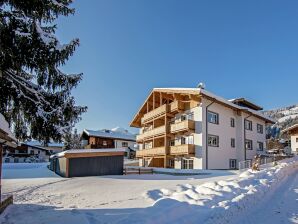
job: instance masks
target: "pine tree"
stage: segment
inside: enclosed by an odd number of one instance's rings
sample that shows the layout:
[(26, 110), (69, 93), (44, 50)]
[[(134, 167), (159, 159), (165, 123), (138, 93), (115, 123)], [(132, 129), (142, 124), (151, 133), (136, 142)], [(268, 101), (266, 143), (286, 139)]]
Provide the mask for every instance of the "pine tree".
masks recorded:
[(77, 132), (77, 129), (74, 129), (74, 133), (73, 134), (71, 130), (64, 135), (64, 150), (76, 149), (80, 149), (82, 148), (81, 145), (80, 136)]
[(57, 28), (55, 21), (60, 15), (65, 16), (74, 14), (74, 9), (69, 7), (73, 0), (0, 0), (0, 111), (10, 123), (14, 129), (16, 136), (19, 140), (24, 140), (28, 138), (33, 138), (48, 144), (49, 140), (60, 141), (67, 130), (80, 120), (80, 115), (86, 111), (87, 107), (75, 105), (75, 99), (71, 94), (71, 90), (76, 87), (82, 78), (82, 74), (65, 74), (59, 67), (63, 66), (69, 58), (74, 52), (79, 43), (79, 39), (74, 39), (69, 44), (62, 45), (56, 37), (55, 32)]

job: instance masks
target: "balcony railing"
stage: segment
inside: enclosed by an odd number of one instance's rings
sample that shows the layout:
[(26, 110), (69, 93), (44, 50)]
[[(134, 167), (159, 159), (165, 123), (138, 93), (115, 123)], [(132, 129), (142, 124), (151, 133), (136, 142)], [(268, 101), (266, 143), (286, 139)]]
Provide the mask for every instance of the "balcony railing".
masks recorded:
[(145, 114), (144, 115), (142, 119), (141, 120), (142, 123), (146, 122), (154, 118), (162, 115), (166, 113), (167, 111), (168, 105), (166, 104), (163, 105)]
[(182, 131), (194, 130), (195, 128), (195, 121), (193, 120), (185, 120), (178, 123), (172, 124), (171, 125), (170, 129), (171, 133), (174, 133)]
[(137, 135), (137, 141), (139, 141), (146, 138), (150, 138), (150, 137), (162, 135), (166, 133), (166, 126), (160, 126), (162, 127), (155, 128), (151, 130), (145, 132), (139, 135)]
[(149, 149), (145, 149), (136, 151), (136, 157), (141, 158), (139, 157), (150, 156), (161, 156), (166, 155), (166, 149), (163, 145), (163, 147), (158, 147)]
[(195, 145), (193, 144), (182, 144), (184, 145), (180, 145), (172, 146), (170, 148), (170, 155), (182, 155), (195, 154)]
[(180, 101), (175, 101), (171, 103), (170, 106), (170, 112), (177, 112), (181, 110), (184, 110), (184, 103)]

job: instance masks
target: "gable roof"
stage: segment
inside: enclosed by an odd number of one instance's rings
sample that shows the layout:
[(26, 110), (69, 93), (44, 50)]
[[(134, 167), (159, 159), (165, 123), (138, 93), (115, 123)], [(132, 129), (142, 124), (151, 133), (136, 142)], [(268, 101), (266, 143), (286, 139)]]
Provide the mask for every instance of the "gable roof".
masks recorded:
[(136, 135), (133, 134), (124, 129), (116, 128), (115, 129), (109, 130), (105, 129), (101, 130), (97, 130), (97, 131), (85, 129), (83, 130), (83, 134), (86, 134), (87, 136), (98, 137), (108, 138), (115, 139), (132, 141), (136, 142)]
[(275, 120), (255, 110), (245, 107), (238, 105), (222, 97), (216, 95), (202, 88), (154, 88), (150, 93), (149, 95), (141, 107), (132, 120), (130, 125), (133, 126), (133, 123), (138, 119), (139, 115), (144, 107), (146, 106), (146, 102), (150, 99), (151, 95), (155, 92), (168, 93), (172, 93), (172, 94), (176, 93), (185, 94), (196, 95), (210, 99), (220, 103), (224, 105), (253, 115), (269, 123), (275, 123)]
[(257, 111), (262, 110), (263, 110), (263, 108), (252, 102), (247, 100), (248, 99), (242, 98), (239, 98), (235, 99), (228, 100), (230, 101), (237, 105), (250, 108)]
[(294, 131), (298, 130), (298, 124), (296, 124), (292, 126), (287, 128), (281, 132), (284, 133), (289, 132), (290, 134), (293, 130)]

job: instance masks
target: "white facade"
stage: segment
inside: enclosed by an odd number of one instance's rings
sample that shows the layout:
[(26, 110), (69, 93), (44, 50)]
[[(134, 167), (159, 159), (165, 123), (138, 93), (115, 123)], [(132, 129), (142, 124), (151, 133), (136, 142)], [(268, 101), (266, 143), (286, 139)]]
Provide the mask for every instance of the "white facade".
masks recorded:
[[(193, 159), (193, 169), (229, 169), (238, 168), (239, 161), (250, 160), (256, 155), (258, 151), (264, 151), (266, 147), (265, 121), (252, 115), (242, 112), (238, 114), (233, 109), (218, 103), (213, 103), (210, 101), (203, 99), (202, 103), (189, 111), (185, 111), (183, 114), (193, 113), (192, 119), (195, 121), (195, 132), (191, 134), (193, 143), (195, 146), (195, 157), (175, 157), (174, 168), (181, 170), (183, 159)], [(206, 114), (209, 111), (218, 114), (218, 124), (208, 122)], [(207, 145), (208, 137), (210, 135), (218, 137), (218, 146), (213, 146)], [(252, 130), (244, 130), (244, 122), (246, 119), (252, 122)], [(252, 141), (252, 149), (245, 149), (245, 139)], [(257, 129), (257, 124), (262, 125), (263, 132), (259, 133)], [(179, 117), (182, 114), (177, 114), (174, 119), (179, 121)], [(231, 119), (234, 119), (234, 127), (231, 126)], [(263, 149), (259, 149), (259, 144), (263, 144)], [(232, 141), (234, 141), (234, 147), (232, 147)], [(207, 124), (209, 128), (205, 128)]]
[(295, 134), (291, 135), (291, 152), (297, 154), (298, 154), (298, 134)]

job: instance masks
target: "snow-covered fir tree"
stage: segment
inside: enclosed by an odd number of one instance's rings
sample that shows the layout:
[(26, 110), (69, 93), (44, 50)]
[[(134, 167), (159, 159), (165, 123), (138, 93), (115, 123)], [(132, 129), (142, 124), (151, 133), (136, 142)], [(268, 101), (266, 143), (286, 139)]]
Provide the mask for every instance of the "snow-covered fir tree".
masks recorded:
[(55, 21), (60, 16), (66, 16), (74, 14), (74, 9), (70, 7), (72, 0), (36, 0), (32, 1), (24, 0), (2, 0), (0, 3), (0, 111), (13, 127), (17, 138), (23, 140), (29, 137), (47, 143), (51, 140), (60, 142), (66, 130), (73, 127), (76, 122), (80, 120), (80, 115), (88, 109), (83, 106), (76, 106), (74, 97), (71, 94), (71, 90), (76, 87), (82, 78), (82, 74), (66, 74), (60, 68), (73, 54), (76, 48), (79, 44), (79, 40), (75, 39), (67, 44), (61, 44), (54, 34), (57, 28)]
[(64, 150), (76, 149), (80, 149), (82, 148), (81, 145), (80, 136), (77, 132), (77, 129), (74, 129), (74, 133), (71, 132), (71, 130), (67, 133), (65, 134), (64, 139)]

